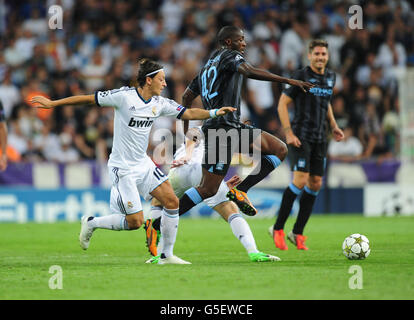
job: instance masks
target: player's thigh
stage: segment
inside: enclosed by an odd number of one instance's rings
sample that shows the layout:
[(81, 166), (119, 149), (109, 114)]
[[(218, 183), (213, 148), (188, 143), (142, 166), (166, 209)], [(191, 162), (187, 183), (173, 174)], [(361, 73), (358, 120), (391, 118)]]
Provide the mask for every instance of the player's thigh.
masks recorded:
[(319, 176), (324, 176), (326, 170), (327, 154), (327, 145), (324, 141), (323, 143), (314, 143), (312, 146), (310, 156), (310, 175)]
[(150, 194), (161, 202), (162, 206), (166, 208), (167, 209), (175, 209), (179, 207), (179, 201), (169, 181), (165, 179), (165, 181), (155, 188)]
[(136, 184), (139, 192), (144, 199), (148, 201), (154, 197), (160, 201), (162, 206), (168, 209), (174, 209), (178, 208), (178, 200), (173, 191), (171, 185), (168, 180), (168, 176), (158, 167), (154, 163), (149, 157), (142, 161), (141, 165), (137, 169), (137, 177)]
[(187, 190), (193, 187), (197, 187), (201, 182), (202, 172), (201, 163), (189, 163), (191, 164), (186, 164), (176, 168), (171, 169), (168, 175), (168, 178), (175, 193), (178, 198), (181, 198)]
[[(216, 193), (212, 196), (203, 200), (204, 203), (215, 210), (216, 210), (215, 207), (222, 203), (226, 202), (230, 201), (229, 200), (226, 195), (229, 190), (225, 182), (223, 180), (220, 184), (219, 188)], [(236, 211), (234, 212), (237, 212), (237, 208), (236, 206)]]
[(310, 145), (306, 141), (302, 141), (302, 145), (300, 147), (296, 147), (291, 145), (288, 146), (289, 150), (289, 155), (288, 153), (289, 160), (291, 167), (292, 172), (293, 170), (293, 184), (297, 187), (301, 189), (305, 186), (307, 182), (309, 177), (310, 163)]
[(224, 178), (224, 176), (225, 175), (217, 174), (210, 172), (203, 167), (202, 172), (202, 178), (200, 184), (197, 188), (198, 191), (203, 199), (208, 198), (214, 196), (217, 192), (220, 186), (220, 185)]
[(280, 160), (284, 160), (288, 153), (288, 149), (286, 144), (281, 140), (275, 136), (265, 131), (261, 131), (261, 133), (259, 139), (256, 139), (254, 145), (253, 145), (255, 149), (259, 146), (260, 146), (260, 150), (262, 154), (267, 155), (277, 155)]
[(288, 145), (288, 157), (291, 168), (293, 172), (297, 171), (309, 173), (310, 169), (311, 146), (310, 145), (307, 141), (302, 141), (302, 143), (300, 147), (296, 147), (292, 145)]
[(111, 212), (116, 213), (121, 213), (127, 215), (134, 214), (138, 212), (142, 211), (142, 205), (139, 192), (136, 186), (135, 179), (134, 175), (128, 172), (121, 170), (117, 168), (110, 168), (110, 177), (112, 181), (112, 184), (110, 196), (110, 206)]

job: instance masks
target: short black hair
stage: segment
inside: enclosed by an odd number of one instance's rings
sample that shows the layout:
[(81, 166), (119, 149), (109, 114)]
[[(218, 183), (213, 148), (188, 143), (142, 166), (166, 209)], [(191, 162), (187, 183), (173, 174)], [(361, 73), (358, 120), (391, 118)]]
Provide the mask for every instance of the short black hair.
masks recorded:
[[(137, 79), (138, 84), (141, 88), (145, 85), (146, 81), (146, 75), (150, 73), (163, 68), (163, 66), (152, 60), (148, 58), (143, 58), (139, 60), (139, 67)], [(157, 73), (153, 74), (148, 77), (154, 78), (155, 77)]]
[(227, 44), (225, 42), (226, 39), (233, 38), (237, 33), (241, 31), (241, 29), (235, 26), (225, 26), (221, 28), (217, 35), (217, 40), (218, 44), (223, 45)]
[(310, 53), (311, 52), (312, 52), (315, 47), (326, 47), (328, 50), (328, 42), (326, 40), (320, 39), (315, 39), (310, 42), (308, 48)]

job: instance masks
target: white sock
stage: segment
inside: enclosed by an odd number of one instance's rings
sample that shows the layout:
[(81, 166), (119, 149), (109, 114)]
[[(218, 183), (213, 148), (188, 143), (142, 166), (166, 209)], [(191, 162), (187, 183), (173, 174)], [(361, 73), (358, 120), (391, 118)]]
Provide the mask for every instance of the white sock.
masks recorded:
[(162, 233), (161, 233), (157, 249), (157, 254), (160, 255), (162, 253), (163, 249), (163, 237)]
[(163, 254), (167, 257), (173, 256), (173, 249), (176, 239), (178, 227), (179, 217), (179, 209), (168, 209), (164, 208), (162, 212), (160, 228), (161, 230), (163, 244), (162, 245), (162, 251), (158, 254)]
[(160, 217), (161, 217), (163, 208), (162, 206), (151, 206), (151, 219), (154, 220)]
[(228, 223), (229, 223), (233, 233), (236, 237), (246, 249), (248, 253), (257, 253), (259, 252), (256, 245), (253, 235), (249, 226), (247, 222), (240, 213), (236, 213), (231, 215), (228, 219)]
[(93, 228), (99, 228), (119, 231), (122, 230), (129, 230), (128, 225), (125, 214), (111, 214), (111, 215), (100, 217), (92, 217), (94, 218), (88, 221), (88, 225)]

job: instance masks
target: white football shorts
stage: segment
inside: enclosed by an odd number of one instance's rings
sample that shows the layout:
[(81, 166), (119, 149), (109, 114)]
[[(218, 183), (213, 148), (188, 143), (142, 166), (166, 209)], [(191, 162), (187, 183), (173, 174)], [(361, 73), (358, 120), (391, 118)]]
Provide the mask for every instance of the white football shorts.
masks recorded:
[[(196, 187), (200, 184), (202, 176), (202, 164), (194, 162), (189, 163), (176, 168), (171, 169), (168, 175), (169, 180), (177, 197), (181, 198), (187, 190), (193, 187)], [(206, 199), (205, 198), (203, 202), (210, 207), (213, 208), (219, 204), (230, 200), (225, 196), (229, 190), (226, 183), (222, 181), (219, 188), (217, 193), (212, 197)]]
[(140, 196), (149, 201), (152, 197), (150, 193), (169, 178), (161, 171), (153, 162), (149, 157), (133, 170), (127, 170), (115, 167), (108, 167), (112, 185), (110, 195), (110, 209), (112, 213), (132, 214), (142, 210), (142, 206)]

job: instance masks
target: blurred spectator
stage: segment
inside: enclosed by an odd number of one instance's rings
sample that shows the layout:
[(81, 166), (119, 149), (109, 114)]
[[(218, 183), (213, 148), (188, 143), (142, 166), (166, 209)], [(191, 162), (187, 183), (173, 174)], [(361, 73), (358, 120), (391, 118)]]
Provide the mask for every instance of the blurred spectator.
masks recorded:
[(21, 95), (19, 90), (17, 86), (14, 85), (11, 81), (11, 74), (10, 72), (6, 72), (5, 76), (2, 83), (0, 85), (0, 100), (3, 106), (5, 118), (7, 119), (9, 118), (13, 108), (19, 103), (21, 102)]
[(338, 96), (333, 99), (332, 103), (332, 107), (335, 118), (339, 128), (345, 128), (349, 126), (350, 124), (350, 117), (348, 113), (346, 111), (345, 103), (344, 99), (340, 96)]
[[(398, 79), (408, 66), (414, 66), (414, 43), (413, 6), (411, 1), (403, 0), (359, 1), (364, 13), (364, 29), (352, 31), (347, 24), (347, 9), (350, 1), (311, 0), (307, 1), (285, 0), (145, 0), (137, 2), (124, 0), (81, 1), (77, 0), (17, 1), (0, 1), (0, 100), (3, 104), (12, 139), (9, 145), (12, 150), (19, 150), (25, 155), (22, 159), (42, 160), (42, 154), (35, 150), (40, 140), (48, 141), (51, 135), (59, 136), (63, 131), (72, 137), (72, 147), (76, 149), (81, 159), (104, 159), (108, 157), (112, 142), (111, 114), (101, 107), (86, 114), (84, 108), (69, 106), (53, 110), (31, 109), (20, 105), (22, 101), (29, 105), (30, 96), (41, 94), (57, 99), (70, 95), (93, 93), (96, 89), (110, 89), (136, 85), (137, 59), (149, 56), (163, 64), (168, 86), (162, 95), (180, 101), (183, 91), (215, 45), (215, 37), (220, 27), (230, 24), (243, 28), (248, 46), (246, 52), (251, 63), (272, 70), (281, 75), (289, 76), (306, 61), (307, 43), (311, 38), (321, 37), (329, 42), (330, 66), (338, 74), (332, 102), (337, 119), (350, 126), (363, 144), (365, 157), (383, 155), (399, 156), (399, 136)], [(241, 104), (243, 119), (251, 118), (247, 105), (260, 116), (255, 119), (252, 111), (251, 116), (260, 126), (277, 134), (279, 128), (277, 122), (273, 122), (270, 105), (277, 105), (279, 87), (269, 88), (267, 83), (246, 81), (246, 90)], [(63, 30), (48, 29), (48, 8), (54, 4), (62, 6), (64, 14)], [(28, 121), (43, 124), (34, 131), (27, 131), (21, 125)], [(160, 120), (158, 125), (165, 128), (175, 127), (175, 122)], [(62, 144), (68, 145), (67, 138), (57, 139), (60, 149)], [(37, 141), (26, 135), (37, 133)], [(67, 158), (75, 159), (74, 153), (70, 151)]]
[(160, 12), (163, 17), (164, 23), (164, 27), (167, 32), (176, 33), (180, 29), (181, 25), (182, 18), (184, 14), (186, 7), (186, 1), (176, 0), (165, 0), (160, 8)]
[(194, 7), (194, 19), (195, 25), (197, 29), (204, 33), (208, 30), (209, 24), (208, 26), (208, 22), (210, 18), (214, 13), (212, 8), (210, 7), (210, 3), (206, 0), (200, 0), (193, 3)]
[(363, 147), (359, 139), (353, 135), (353, 130), (351, 126), (341, 127), (338, 122), (338, 126), (343, 130), (344, 134), (344, 139), (338, 142), (333, 139), (329, 142), (328, 151), (328, 155), (330, 160), (346, 162), (351, 162), (359, 160), (361, 158), (363, 151)]
[(405, 67), (406, 63), (406, 51), (404, 47), (401, 43), (395, 41), (395, 37), (394, 30), (390, 29), (387, 34), (386, 41), (382, 43), (379, 49), (378, 54), (375, 61), (375, 64), (382, 67), (384, 71), (384, 76), (386, 83), (396, 78), (398, 70), (395, 69), (398, 68)]
[[(270, 82), (251, 79), (247, 79), (248, 101), (251, 105), (254, 116), (252, 119), (255, 126), (271, 133), (276, 133), (278, 125), (277, 120), (277, 116), (276, 103), (272, 89), (272, 83)], [(268, 70), (270, 63), (262, 56), (262, 63), (258, 67)]]
[(39, 123), (34, 121), (29, 113), (29, 108), (24, 105), (19, 105), (13, 109), (13, 113), (9, 122), (10, 129), (8, 137), (8, 142), (23, 160), (40, 160), (40, 155), (37, 151), (33, 144), (33, 138), (39, 128)]
[(0, 172), (5, 170), (7, 167), (8, 160), (7, 153), (7, 142), (8, 130), (4, 113), (3, 107), (1, 101), (0, 102)]
[(46, 18), (41, 16), (41, 14), (40, 10), (36, 8), (31, 11), (31, 17), (23, 22), (23, 29), (26, 30), (31, 31), (34, 35), (38, 36), (42, 36), (46, 34), (48, 29), (48, 24)]
[(51, 125), (50, 121), (46, 121), (43, 125), (40, 133), (35, 136), (33, 142), (34, 149), (46, 160), (51, 161), (57, 160), (56, 156), (60, 149), (60, 145), (58, 136), (51, 131)]
[(193, 26), (189, 26), (186, 31), (186, 35), (183, 39), (176, 43), (174, 47), (174, 51), (175, 59), (184, 61), (189, 62), (197, 63), (198, 64), (205, 53), (204, 51), (205, 49), (202, 44), (198, 35), (197, 29)]
[(99, 138), (99, 134), (97, 126), (97, 121), (99, 116), (98, 107), (89, 108), (85, 112), (83, 120), (78, 125), (74, 142), (76, 147), (81, 153), (82, 157), (89, 159), (94, 159), (96, 156), (96, 148), (97, 142)]
[(358, 66), (357, 70), (356, 71), (355, 79), (358, 83), (359, 84), (363, 86), (366, 86), (370, 84), (371, 74), (372, 71), (375, 67), (375, 62), (376, 56), (374, 52), (368, 52), (366, 56), (365, 63)]
[(19, 51), (19, 50), (16, 45), (16, 36), (14, 35), (6, 42), (7, 46), (4, 51), (4, 57), (6, 64), (7, 64), (12, 67), (16, 67), (20, 65), (24, 62), (26, 58), (25, 57), (24, 52)]
[(57, 149), (55, 157), (55, 160), (61, 163), (71, 163), (79, 161), (80, 157), (79, 153), (78, 152), (72, 145), (72, 136), (66, 132), (62, 132), (59, 136), (60, 145), (61, 145), (59, 149)]
[(304, 32), (303, 27), (298, 21), (292, 21), (292, 28), (283, 33), (281, 39), (280, 48), (281, 46), (280, 55), (280, 67), (286, 68), (290, 62), (292, 69), (298, 69), (301, 65), (302, 54), (306, 51), (304, 40), (302, 36)]
[(36, 39), (33, 35), (32, 31), (21, 28), (20, 27), (17, 31), (17, 33), (18, 37), (15, 43), (15, 47), (17, 51), (18, 51), (25, 61), (33, 57), (33, 49), (36, 44)]
[(66, 44), (58, 38), (55, 32), (51, 32), (50, 35), (49, 40), (45, 47), (46, 55), (46, 63), (47, 67), (50, 72), (59, 72), (66, 71), (68, 65), (67, 62), (67, 55)]
[(335, 24), (333, 28), (333, 32), (332, 33), (324, 34), (323, 37), (328, 42), (329, 48), (329, 63), (331, 67), (332, 68), (336, 70), (340, 69), (340, 50), (345, 42), (345, 29), (342, 25), (338, 24)]
[(366, 105), (366, 111), (363, 124), (360, 128), (359, 137), (364, 147), (364, 151), (362, 157), (367, 158), (374, 156), (384, 158), (392, 156), (389, 149), (386, 147), (382, 130), (380, 123), (379, 117), (378, 117), (375, 104), (372, 102), (368, 102)]
[(104, 83), (104, 77), (109, 70), (110, 65), (103, 58), (101, 52), (97, 49), (94, 53), (92, 58), (88, 64), (82, 69), (82, 73), (87, 91), (92, 92), (96, 91), (98, 89), (102, 88)]

